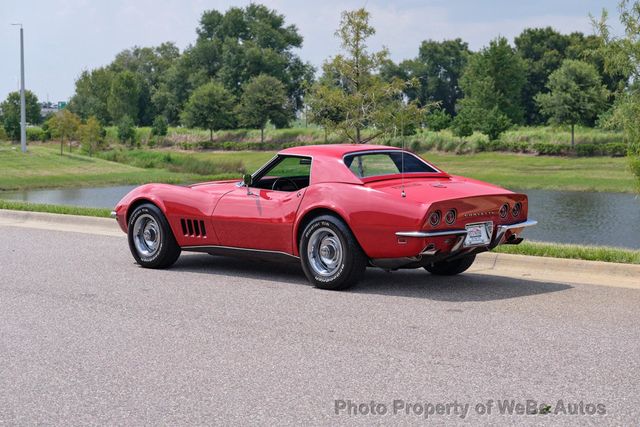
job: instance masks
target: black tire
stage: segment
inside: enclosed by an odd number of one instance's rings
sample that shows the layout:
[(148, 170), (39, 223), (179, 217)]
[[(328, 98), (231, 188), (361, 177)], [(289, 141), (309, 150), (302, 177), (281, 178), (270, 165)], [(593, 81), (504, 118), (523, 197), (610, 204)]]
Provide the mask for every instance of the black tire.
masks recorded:
[(354, 285), (363, 277), (368, 260), (349, 229), (343, 221), (331, 215), (323, 215), (313, 219), (305, 228), (300, 239), (300, 255), (303, 271), (310, 282), (318, 288), (329, 290), (342, 290)]
[(130, 216), (128, 224), (128, 239), (130, 251), (138, 264), (143, 267), (157, 269), (167, 268), (174, 264), (180, 255), (181, 250), (177, 243), (170, 227), (164, 215), (158, 207), (150, 203), (146, 203), (137, 207)]
[(448, 276), (456, 275), (466, 271), (474, 262), (476, 255), (472, 254), (452, 261), (444, 261), (438, 262), (425, 266), (424, 268), (431, 273), (435, 275)]

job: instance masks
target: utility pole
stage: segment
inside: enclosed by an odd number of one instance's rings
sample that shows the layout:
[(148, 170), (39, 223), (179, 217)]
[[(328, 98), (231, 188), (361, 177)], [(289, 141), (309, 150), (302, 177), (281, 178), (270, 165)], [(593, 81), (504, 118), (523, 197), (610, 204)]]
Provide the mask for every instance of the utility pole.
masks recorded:
[(20, 130), (21, 142), (21, 149), (24, 154), (27, 150), (26, 143), (26, 111), (25, 88), (24, 65), (24, 52), (23, 29), (22, 24), (18, 23), (19, 24), (11, 24), (16, 26), (20, 26), (20, 57), (21, 69), (20, 92), (20, 111), (21, 117), (20, 122), (21, 132)]

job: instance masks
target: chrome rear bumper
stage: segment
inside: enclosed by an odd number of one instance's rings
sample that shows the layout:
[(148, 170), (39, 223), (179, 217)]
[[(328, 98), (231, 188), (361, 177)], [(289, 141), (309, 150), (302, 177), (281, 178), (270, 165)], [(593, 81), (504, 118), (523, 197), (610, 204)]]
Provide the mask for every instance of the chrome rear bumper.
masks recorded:
[[(403, 231), (394, 233), (399, 237), (420, 238), (427, 238), (451, 236), (466, 236), (467, 231), (463, 229), (453, 229), (455, 230), (431, 231)], [(500, 225), (497, 226), (495, 235), (488, 247), (491, 249), (501, 244), (507, 231), (514, 229), (524, 228), (536, 225), (538, 221), (532, 220), (528, 220), (516, 224)]]

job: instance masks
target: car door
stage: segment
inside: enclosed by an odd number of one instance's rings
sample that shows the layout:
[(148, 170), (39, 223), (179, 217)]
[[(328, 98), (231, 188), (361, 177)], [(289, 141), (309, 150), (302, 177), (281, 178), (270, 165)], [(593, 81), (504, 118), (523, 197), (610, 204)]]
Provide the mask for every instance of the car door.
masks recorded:
[(224, 246), (291, 253), (293, 248), (292, 242), (293, 224), (306, 188), (309, 184), (311, 161), (309, 157), (287, 156), (279, 156), (262, 170), (256, 173), (250, 186), (239, 187), (224, 195), (214, 210), (212, 221), (221, 246)]

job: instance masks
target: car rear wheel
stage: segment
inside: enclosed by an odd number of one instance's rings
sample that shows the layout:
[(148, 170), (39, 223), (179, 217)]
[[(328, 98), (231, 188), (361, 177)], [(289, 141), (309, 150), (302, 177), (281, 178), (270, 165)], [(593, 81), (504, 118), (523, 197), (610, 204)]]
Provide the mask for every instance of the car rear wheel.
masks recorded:
[(329, 215), (323, 215), (312, 220), (304, 229), (300, 243), (300, 256), (303, 269), (309, 281), (319, 288), (330, 290), (338, 290), (345, 289), (356, 284), (362, 277), (366, 268), (367, 259), (348, 227), (341, 220)]
[(129, 246), (132, 254), (137, 263), (142, 267), (159, 269), (169, 267), (175, 263), (179, 256), (181, 251), (175, 239), (168, 223), (164, 215), (156, 205), (146, 203), (137, 207), (131, 215), (128, 224), (128, 236)]
[(444, 261), (433, 263), (424, 267), (426, 270), (435, 275), (450, 276), (459, 274), (467, 270), (473, 263), (475, 259), (475, 254), (471, 254), (457, 259), (452, 261)]

